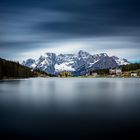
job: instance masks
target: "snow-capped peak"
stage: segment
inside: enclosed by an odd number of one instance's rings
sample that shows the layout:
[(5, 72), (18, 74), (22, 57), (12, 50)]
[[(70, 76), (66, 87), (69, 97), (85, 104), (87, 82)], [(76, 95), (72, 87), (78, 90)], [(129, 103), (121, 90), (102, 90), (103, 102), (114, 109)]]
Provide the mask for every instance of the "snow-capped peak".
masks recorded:
[(118, 65), (126, 65), (131, 63), (127, 61), (128, 60), (123, 58), (119, 58), (116, 56), (112, 56), (112, 57), (116, 62)]
[(81, 50), (76, 54), (61, 54), (57, 55), (54, 53), (48, 53), (50, 52), (45, 53), (42, 55), (36, 60), (32, 59), (28, 59), (22, 63), (24, 65), (30, 67), (34, 69), (39, 69), (44, 71), (48, 73), (55, 74), (56, 72), (65, 71), (76, 71), (83, 67), (84, 65), (85, 69), (93, 68), (100, 68), (98, 69), (108, 68), (116, 66), (129, 64), (129, 63), (126, 59), (122, 59), (115, 56), (110, 57), (105, 53), (103, 53), (92, 55), (89, 53)]
[(90, 55), (89, 53), (82, 50), (81, 49), (78, 53), (78, 57), (86, 57)]
[(28, 67), (35, 68), (36, 66), (35, 61), (36, 63), (35, 59), (29, 58), (31, 59), (27, 59), (27, 60), (22, 62), (22, 65), (24, 65)]

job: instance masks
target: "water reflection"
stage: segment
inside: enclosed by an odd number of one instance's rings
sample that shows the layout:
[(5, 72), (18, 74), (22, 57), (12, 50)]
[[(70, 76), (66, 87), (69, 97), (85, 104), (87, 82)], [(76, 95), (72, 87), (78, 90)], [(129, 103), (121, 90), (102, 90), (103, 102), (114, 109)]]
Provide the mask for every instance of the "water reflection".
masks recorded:
[[(29, 134), (33, 136), (35, 132), (38, 136), (52, 133), (56, 134), (61, 131), (67, 134), (71, 131), (74, 135), (84, 134), (85, 130), (89, 134), (98, 132), (98, 133), (109, 131), (115, 131), (114, 127), (123, 124), (124, 126), (129, 123), (134, 125), (135, 123), (140, 124), (139, 118), (140, 116), (140, 79), (115, 79), (93, 78), (95, 79), (89, 78), (67, 78), (30, 78), (32, 79), (0, 81), (0, 112), (1, 116), (0, 121), (3, 125), (2, 124), (0, 128), (2, 133), (15, 134)], [(108, 125), (105, 129), (103, 124)], [(83, 130), (78, 131), (77, 129), (81, 129), (82, 126)], [(83, 128), (86, 126), (86, 129)]]

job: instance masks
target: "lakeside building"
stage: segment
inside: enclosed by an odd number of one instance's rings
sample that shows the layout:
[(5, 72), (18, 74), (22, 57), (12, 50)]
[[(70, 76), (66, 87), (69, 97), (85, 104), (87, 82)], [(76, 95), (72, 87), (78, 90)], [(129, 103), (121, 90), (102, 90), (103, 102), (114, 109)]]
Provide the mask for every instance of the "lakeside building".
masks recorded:
[(131, 72), (130, 76), (135, 77), (137, 77), (139, 75), (135, 72)]
[(98, 76), (99, 75), (95, 72), (94, 72), (90, 75), (94, 76)]
[(122, 73), (122, 69), (120, 68), (116, 68), (114, 69), (110, 69), (109, 72), (111, 75), (121, 75)]
[(109, 72), (111, 75), (115, 75), (116, 74), (116, 70), (114, 69), (110, 69)]

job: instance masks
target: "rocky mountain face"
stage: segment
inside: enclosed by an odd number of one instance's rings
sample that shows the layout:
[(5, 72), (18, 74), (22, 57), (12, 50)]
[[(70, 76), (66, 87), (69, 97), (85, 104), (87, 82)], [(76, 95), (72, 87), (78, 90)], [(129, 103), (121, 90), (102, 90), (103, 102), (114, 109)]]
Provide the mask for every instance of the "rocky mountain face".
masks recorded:
[(23, 61), (22, 65), (35, 69), (39, 69), (48, 73), (53, 74), (60, 73), (58, 72), (65, 71), (70, 71), (74, 73), (76, 73), (80, 75), (84, 74), (87, 71), (91, 69), (93, 70), (96, 69), (104, 69), (116, 67), (121, 65), (125, 65), (130, 63), (125, 59), (121, 59), (115, 56), (109, 56), (105, 53), (98, 54), (92, 55), (89, 53), (81, 50), (76, 54), (61, 54), (57, 55), (54, 53), (45, 53), (45, 54), (40, 56), (37, 60), (32, 59), (28, 59), (25, 61)]

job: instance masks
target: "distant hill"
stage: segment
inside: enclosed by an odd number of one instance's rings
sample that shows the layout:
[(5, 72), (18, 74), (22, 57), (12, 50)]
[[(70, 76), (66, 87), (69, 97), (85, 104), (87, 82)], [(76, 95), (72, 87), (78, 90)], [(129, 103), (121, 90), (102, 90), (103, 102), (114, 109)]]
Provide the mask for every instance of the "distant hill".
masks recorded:
[(17, 62), (10, 61), (0, 58), (0, 79), (5, 78), (25, 78), (32, 77), (34, 76), (34, 72), (32, 72), (30, 68), (22, 65)]

